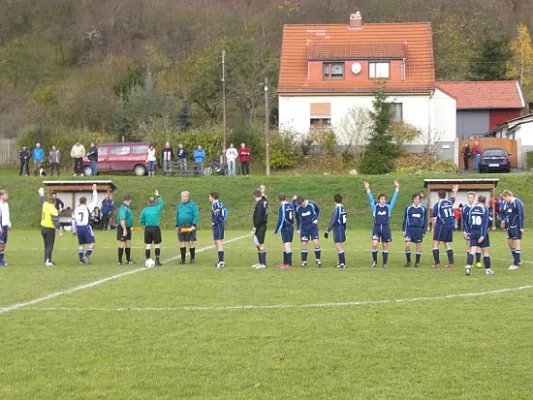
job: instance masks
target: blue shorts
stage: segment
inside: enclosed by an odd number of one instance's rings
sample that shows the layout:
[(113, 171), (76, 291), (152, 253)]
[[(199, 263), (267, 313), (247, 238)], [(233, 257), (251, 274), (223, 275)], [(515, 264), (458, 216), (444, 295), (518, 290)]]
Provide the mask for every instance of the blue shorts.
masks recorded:
[(515, 240), (521, 240), (522, 236), (522, 234), (518, 226), (513, 226), (515, 227), (508, 227), (507, 229), (507, 233), (508, 239)]
[(224, 223), (220, 223), (213, 226), (213, 239), (214, 241), (223, 240), (224, 238)]
[(79, 226), (76, 228), (77, 232), (78, 241), (79, 245), (83, 245), (95, 243), (95, 238), (92, 229), (93, 228), (89, 225), (85, 226)]
[(345, 227), (341, 226), (334, 226), (332, 231), (333, 235), (333, 239), (334, 243), (342, 243), (346, 241), (346, 231)]
[(405, 234), (406, 232), (405, 241), (407, 242), (418, 243), (422, 243), (424, 235), (424, 228), (422, 227), (407, 227), (406, 230)]
[(8, 240), (8, 233), (9, 227), (7, 226), (2, 226), (2, 234), (0, 234), (0, 244), (7, 244)]
[(436, 224), (434, 230), (433, 240), (435, 241), (447, 243), (452, 243), (453, 241), (453, 228), (455, 228), (451, 225), (444, 225)]
[(301, 226), (300, 233), (300, 237), (302, 242), (306, 242), (310, 240), (319, 240), (319, 233), (318, 226), (314, 224), (309, 225)]
[(372, 240), (375, 241), (386, 243), (388, 243), (392, 241), (392, 236), (391, 232), (390, 227), (389, 225), (374, 225), (372, 232)]
[(282, 227), (281, 232), (282, 242), (285, 243), (292, 243), (294, 234), (294, 230), (293, 226), (288, 226), (283, 228)]
[(490, 241), (488, 232), (481, 243), (478, 243), (479, 239), (481, 236), (481, 231), (477, 230), (474, 230), (470, 232), (469, 237), (469, 243), (470, 247), (475, 247), (486, 248), (490, 246)]

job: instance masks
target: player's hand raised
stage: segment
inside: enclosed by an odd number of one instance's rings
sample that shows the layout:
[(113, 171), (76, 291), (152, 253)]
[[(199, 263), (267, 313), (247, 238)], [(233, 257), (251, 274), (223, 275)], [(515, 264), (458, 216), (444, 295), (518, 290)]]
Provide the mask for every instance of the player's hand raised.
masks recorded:
[(400, 184), (398, 180), (396, 178), (393, 183), (394, 183), (395, 188), (398, 189), (400, 188)]
[(457, 193), (459, 189), (459, 185), (455, 185), (452, 187), (452, 191), (455, 193)]
[(95, 191), (97, 190), (97, 184), (93, 184), (92, 186), (92, 190)]
[(159, 197), (159, 191), (156, 189), (154, 192), (156, 197)]
[(364, 181), (364, 187), (368, 192), (370, 189), (370, 185), (368, 181)]

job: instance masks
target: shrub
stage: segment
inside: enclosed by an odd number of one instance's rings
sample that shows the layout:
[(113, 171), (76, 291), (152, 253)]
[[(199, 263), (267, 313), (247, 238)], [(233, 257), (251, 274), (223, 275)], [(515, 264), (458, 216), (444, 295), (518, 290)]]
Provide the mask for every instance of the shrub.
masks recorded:
[(322, 151), (329, 155), (335, 154), (336, 147), (337, 143), (337, 139), (336, 135), (332, 130), (328, 129), (315, 129), (310, 132), (309, 137), (312, 142), (321, 146)]
[(403, 122), (396, 122), (391, 125), (392, 130), (392, 134), (395, 140), (397, 145), (401, 148), (403, 145), (411, 143), (415, 140), (422, 135), (422, 131), (413, 125)]
[(533, 151), (531, 151), (526, 153), (526, 166), (527, 170), (532, 170), (533, 168)]
[(298, 147), (293, 135), (291, 133), (273, 132), (270, 136), (270, 166), (275, 169), (282, 168), (286, 168), (294, 166), (299, 158), (297, 147)]

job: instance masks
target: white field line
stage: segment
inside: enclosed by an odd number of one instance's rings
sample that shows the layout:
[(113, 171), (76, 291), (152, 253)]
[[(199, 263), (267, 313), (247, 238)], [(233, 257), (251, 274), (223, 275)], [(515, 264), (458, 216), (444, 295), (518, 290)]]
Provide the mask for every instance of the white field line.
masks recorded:
[(307, 304), (284, 304), (262, 305), (213, 306), (193, 306), (171, 307), (120, 307), (116, 308), (96, 307), (43, 307), (25, 308), (26, 310), (39, 311), (93, 311), (116, 312), (138, 311), (153, 312), (194, 311), (241, 311), (246, 310), (279, 309), (326, 308), (361, 306), (370, 305), (395, 304), (439, 301), (462, 298), (470, 298), (501, 294), (505, 293), (529, 290), (533, 289), (533, 285), (519, 286), (521, 287), (499, 289), (490, 291), (454, 294), (439, 296), (391, 299), (344, 302), (311, 303)]
[[(95, 287), (107, 282), (121, 278), (130, 275), (149, 270), (150, 268), (143, 267), (117, 274), (101, 279), (92, 282), (56, 292), (24, 302), (15, 304), (0, 308), (0, 314), (21, 309), (30, 306), (41, 303), (46, 301), (63, 295), (67, 295)], [(225, 244), (228, 244), (251, 236), (248, 234), (225, 241)], [(214, 245), (207, 246), (197, 249), (197, 253), (206, 251), (214, 248)], [(177, 256), (163, 261), (166, 262), (177, 260), (181, 256)]]

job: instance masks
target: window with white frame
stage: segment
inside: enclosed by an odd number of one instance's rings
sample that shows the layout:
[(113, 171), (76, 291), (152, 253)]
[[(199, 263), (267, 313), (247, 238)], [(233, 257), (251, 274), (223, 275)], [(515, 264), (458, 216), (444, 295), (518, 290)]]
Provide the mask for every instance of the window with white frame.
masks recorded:
[(344, 63), (325, 63), (323, 64), (324, 72), (324, 79), (343, 79), (344, 77)]
[(390, 63), (388, 62), (370, 62), (369, 65), (369, 78), (372, 79), (389, 79), (390, 77)]
[(403, 104), (401, 103), (389, 103), (389, 107), (390, 117), (391, 122), (402, 122), (403, 120)]

